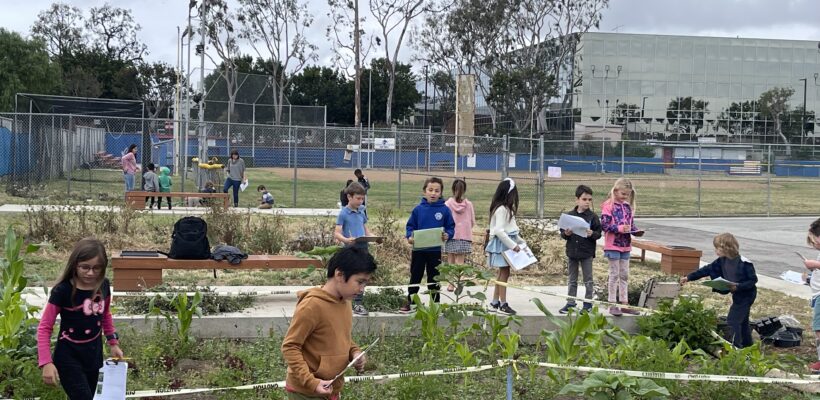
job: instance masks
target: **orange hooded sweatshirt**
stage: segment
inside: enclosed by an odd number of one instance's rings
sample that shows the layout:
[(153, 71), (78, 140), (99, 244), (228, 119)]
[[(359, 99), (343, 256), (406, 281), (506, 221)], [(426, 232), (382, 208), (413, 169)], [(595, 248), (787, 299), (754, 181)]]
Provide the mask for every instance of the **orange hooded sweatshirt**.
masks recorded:
[[(321, 380), (330, 380), (343, 370), (360, 349), (352, 340), (352, 309), (349, 301), (337, 298), (319, 287), (297, 292), (298, 302), (287, 333), (282, 344), (282, 352), (287, 364), (286, 384), (289, 391), (315, 396), (315, 389)], [(344, 383), (341, 378), (333, 383), (333, 396), (338, 395)]]

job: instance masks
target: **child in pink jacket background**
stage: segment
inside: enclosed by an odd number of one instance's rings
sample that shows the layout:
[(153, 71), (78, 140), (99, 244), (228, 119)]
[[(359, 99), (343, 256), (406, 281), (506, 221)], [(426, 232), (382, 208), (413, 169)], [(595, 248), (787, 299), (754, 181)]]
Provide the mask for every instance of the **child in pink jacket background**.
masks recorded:
[[(622, 304), (628, 305), (628, 285), (629, 263), (631, 252), (631, 235), (640, 236), (644, 233), (636, 228), (633, 220), (636, 198), (636, 193), (631, 182), (625, 178), (619, 178), (615, 183), (608, 196), (607, 200), (601, 204), (601, 222), (605, 237), (604, 254), (609, 263), (608, 294), (608, 302), (613, 303), (618, 301)], [(609, 313), (618, 317), (624, 313), (637, 314), (635, 310), (610, 306)]]
[[(455, 222), (455, 235), (445, 243), (445, 251), (448, 257), (448, 263), (453, 264), (464, 264), (466, 255), (472, 253), (472, 230), (475, 225), (475, 216), (473, 204), (465, 197), (466, 189), (466, 181), (457, 178), (452, 185), (453, 196), (446, 201), (445, 205), (450, 209)], [(456, 289), (452, 283), (448, 286), (447, 290), (451, 292)]]

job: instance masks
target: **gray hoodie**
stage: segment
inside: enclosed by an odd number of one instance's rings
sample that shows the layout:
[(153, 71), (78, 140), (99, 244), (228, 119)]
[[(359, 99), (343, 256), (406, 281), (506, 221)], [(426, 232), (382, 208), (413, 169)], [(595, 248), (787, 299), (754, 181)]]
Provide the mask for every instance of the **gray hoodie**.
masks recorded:
[(158, 178), (155, 172), (149, 170), (143, 174), (144, 186), (143, 185), (144, 191), (155, 192), (159, 190), (159, 185)]

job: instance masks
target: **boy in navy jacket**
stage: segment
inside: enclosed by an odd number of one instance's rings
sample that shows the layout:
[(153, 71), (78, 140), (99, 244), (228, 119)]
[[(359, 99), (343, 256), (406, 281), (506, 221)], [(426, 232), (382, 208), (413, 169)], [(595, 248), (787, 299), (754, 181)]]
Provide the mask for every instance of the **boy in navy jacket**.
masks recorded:
[(712, 240), (718, 259), (680, 279), (681, 284), (708, 276), (712, 280), (720, 277), (733, 283), (728, 291), (715, 289), (713, 291), (722, 294), (732, 294), (732, 303), (727, 318), (727, 322), (733, 333), (732, 344), (738, 348), (744, 348), (752, 345), (751, 329), (749, 323), (750, 309), (756, 298), (756, 284), (758, 280), (752, 263), (747, 259), (739, 255), (739, 245), (735, 237), (729, 233), (723, 233), (718, 235)]
[[(443, 227), (442, 243), (454, 235), (455, 223), (450, 211), (441, 197), (443, 182), (440, 178), (432, 177), (424, 181), (423, 192), (424, 196), (419, 204), (413, 210), (406, 224), (406, 237), (409, 243), (413, 246), (413, 232), (417, 230)], [(427, 275), (428, 289), (434, 294), (434, 302), (440, 302), (439, 285), (434, 279), (439, 274), (437, 266), (441, 263), (442, 252), (440, 246), (427, 248), (413, 249), (411, 259), (411, 276), (407, 302), (400, 308), (399, 312), (408, 313), (412, 310), (411, 306), (412, 296), (419, 292), (419, 286), (413, 286), (419, 284), (426, 269)]]

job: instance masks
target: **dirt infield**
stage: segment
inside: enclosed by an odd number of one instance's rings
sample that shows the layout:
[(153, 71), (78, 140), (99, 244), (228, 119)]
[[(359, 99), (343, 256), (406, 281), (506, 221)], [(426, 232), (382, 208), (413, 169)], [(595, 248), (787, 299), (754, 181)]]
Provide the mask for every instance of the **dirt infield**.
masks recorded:
[[(638, 190), (642, 188), (665, 189), (696, 189), (698, 184), (696, 176), (680, 175), (654, 175), (642, 174), (629, 176)], [(766, 177), (709, 176), (703, 178), (701, 182), (701, 189), (743, 190), (765, 188), (767, 181)], [(565, 186), (574, 186), (580, 184), (601, 184), (605, 182), (614, 182), (619, 176), (615, 174), (604, 175), (597, 173), (564, 173), (561, 179), (547, 178), (547, 185), (554, 184)], [(315, 169), (301, 168), (297, 171), (299, 180), (344, 182), (348, 179), (354, 179), (353, 169)], [(423, 181), (430, 176), (437, 176), (445, 179), (454, 177), (452, 171), (426, 171), (404, 170), (401, 177), (402, 181)], [(465, 177), (469, 180), (496, 181), (501, 180), (501, 173), (494, 171), (459, 171), (457, 177)], [(392, 170), (366, 170), (365, 174), (368, 179), (374, 182), (394, 182), (398, 180), (398, 171)], [(287, 168), (256, 168), (256, 170), (268, 171), (284, 179), (293, 179), (293, 169)], [(526, 171), (511, 171), (510, 176), (521, 179), (537, 179), (537, 174)], [(772, 178), (773, 189), (779, 183), (789, 181), (783, 178)]]

